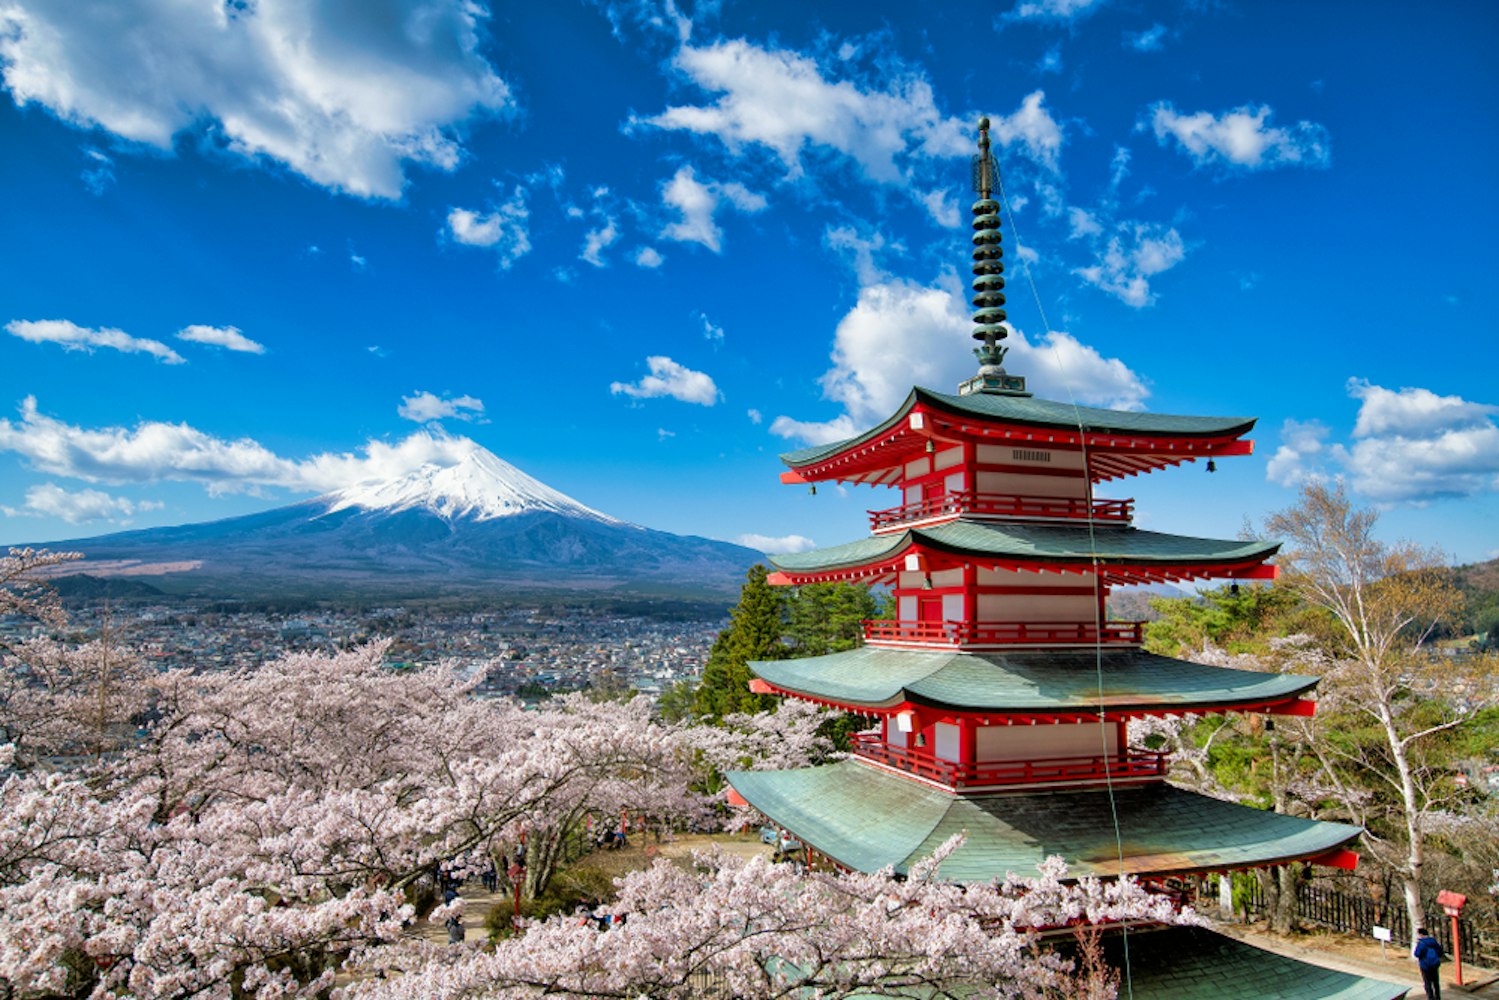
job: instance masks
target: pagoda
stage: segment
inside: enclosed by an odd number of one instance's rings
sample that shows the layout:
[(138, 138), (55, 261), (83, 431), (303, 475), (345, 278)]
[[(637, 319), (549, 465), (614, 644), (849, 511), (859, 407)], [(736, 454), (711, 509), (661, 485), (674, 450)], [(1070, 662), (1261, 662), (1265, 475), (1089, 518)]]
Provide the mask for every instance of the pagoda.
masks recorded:
[[(1115, 586), (1198, 580), (1273, 580), (1275, 543), (1188, 537), (1134, 528), (1132, 500), (1096, 496), (1098, 485), (1187, 463), (1251, 454), (1253, 418), (1178, 416), (1085, 407), (1037, 398), (1004, 365), (1007, 339), (998, 176), (984, 118), (973, 168), (973, 320), (979, 371), (952, 394), (917, 387), (888, 419), (849, 439), (784, 454), (786, 483), (840, 482), (894, 487), (896, 505), (869, 513), (869, 537), (834, 547), (774, 557), (771, 584), (849, 581), (892, 588), (895, 618), (865, 622), (862, 648), (812, 658), (751, 663), (756, 692), (803, 699), (878, 719), (878, 729), (855, 736), (849, 758), (823, 767), (728, 774), (733, 794), (805, 844), (809, 864), (868, 872), (890, 867), (898, 876), (958, 832), (965, 842), (941, 864), (941, 877), (967, 883), (1032, 873), (1047, 856), (1061, 855), (1073, 876), (1139, 876), (1144, 882), (1298, 862), (1352, 868), (1359, 828), (1252, 809), (1169, 784), (1167, 754), (1129, 745), (1127, 724), (1134, 719), (1238, 712), (1309, 717), (1316, 678), (1212, 667), (1146, 652), (1140, 623), (1108, 620), (1107, 597)], [(1349, 976), (1351, 992), (1318, 996), (1395, 997), (1404, 990)]]

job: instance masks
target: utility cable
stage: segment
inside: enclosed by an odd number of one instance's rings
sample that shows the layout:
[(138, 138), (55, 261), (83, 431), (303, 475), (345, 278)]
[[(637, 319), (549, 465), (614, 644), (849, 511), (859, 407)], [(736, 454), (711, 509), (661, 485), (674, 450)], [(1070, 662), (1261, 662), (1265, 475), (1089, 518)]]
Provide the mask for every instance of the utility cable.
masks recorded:
[[(1115, 837), (1120, 881), (1126, 876), (1122, 837), (1108, 745), (1102, 652), (1103, 646), (1103, 585), (1092, 509), (1093, 489), (1085, 426), (1061, 354), (1054, 339), (1051, 348), (1077, 424), (1085, 481), (1085, 501), (1089, 506), (1085, 519), (1088, 530), (1090, 555), (1094, 578), (1095, 661), (1105, 782)], [(1022, 244), (1011, 207), (1006, 195), (1002, 178), (996, 169), (996, 188), (1015, 243), (1019, 260), (1045, 331), (1049, 333), (1051, 329), (1030, 265), (1018, 251)], [(1125, 998), (1133, 1000), (1128, 919), (1121, 921)], [(1122, 757), (1128, 750), (1127, 726), (1123, 746), (1117, 749)]]

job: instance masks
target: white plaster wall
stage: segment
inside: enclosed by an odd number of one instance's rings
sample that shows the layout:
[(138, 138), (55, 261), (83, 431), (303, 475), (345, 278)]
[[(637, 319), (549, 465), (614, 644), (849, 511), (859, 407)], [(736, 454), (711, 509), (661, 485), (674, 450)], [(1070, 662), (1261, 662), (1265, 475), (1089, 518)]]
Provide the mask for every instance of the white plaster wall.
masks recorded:
[(990, 586), (1010, 586), (1067, 588), (1084, 586), (1093, 587), (1094, 575), (1090, 572), (1079, 574), (1042, 573), (1013, 570), (999, 570), (983, 567), (978, 568), (977, 582), (981, 585)]
[(930, 471), (929, 461), (926, 457), (922, 457), (907, 463), (905, 467), (905, 474), (907, 478), (913, 478), (921, 476)]
[(979, 470), (977, 474), (977, 493), (986, 494), (1044, 497), (1081, 498), (1086, 496), (1086, 482), (1081, 473), (1075, 477), (1015, 474)]
[(1045, 443), (1027, 442), (1019, 442), (1011, 445), (979, 445), (976, 452), (978, 461), (985, 464), (1026, 464), (1026, 460), (1017, 460), (1014, 455), (1014, 451), (1049, 451), (1051, 457), (1049, 461), (1034, 464), (1055, 468), (1082, 470), (1084, 465), (1081, 451), (1060, 449), (1049, 449)]
[(937, 723), (934, 727), (934, 755), (939, 759), (955, 762), (960, 759), (960, 730), (958, 726), (946, 723)]
[(943, 599), (943, 617), (945, 621), (963, 621), (963, 594), (944, 594)]
[(1117, 728), (1112, 722), (1056, 725), (1045, 724), (980, 727), (976, 733), (976, 760), (993, 761), (1069, 757), (1092, 757), (1117, 754)]

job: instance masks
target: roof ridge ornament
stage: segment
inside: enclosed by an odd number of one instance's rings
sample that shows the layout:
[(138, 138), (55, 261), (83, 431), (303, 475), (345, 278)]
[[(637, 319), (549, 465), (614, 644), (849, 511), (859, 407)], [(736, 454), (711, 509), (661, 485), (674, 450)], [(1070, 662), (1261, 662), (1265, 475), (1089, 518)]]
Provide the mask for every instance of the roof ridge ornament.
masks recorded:
[(973, 204), (973, 274), (974, 338), (982, 343), (973, 350), (980, 363), (979, 374), (958, 386), (959, 395), (978, 393), (1029, 396), (1024, 377), (1007, 374), (1002, 365), (1009, 348), (998, 343), (1009, 336), (1006, 321), (1001, 236), (1001, 205), (992, 197), (999, 185), (998, 165), (991, 152), (988, 117), (979, 119), (979, 154), (972, 159), (973, 186), (979, 197)]

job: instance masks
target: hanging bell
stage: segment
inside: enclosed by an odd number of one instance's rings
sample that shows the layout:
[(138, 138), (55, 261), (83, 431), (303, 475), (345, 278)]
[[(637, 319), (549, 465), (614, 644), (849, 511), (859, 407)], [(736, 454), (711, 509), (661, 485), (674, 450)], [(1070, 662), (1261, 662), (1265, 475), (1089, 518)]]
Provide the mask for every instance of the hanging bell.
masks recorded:
[(1209, 458), (1207, 462), (1206, 469), (1207, 473), (1216, 473), (1216, 465), (1214, 459)]

